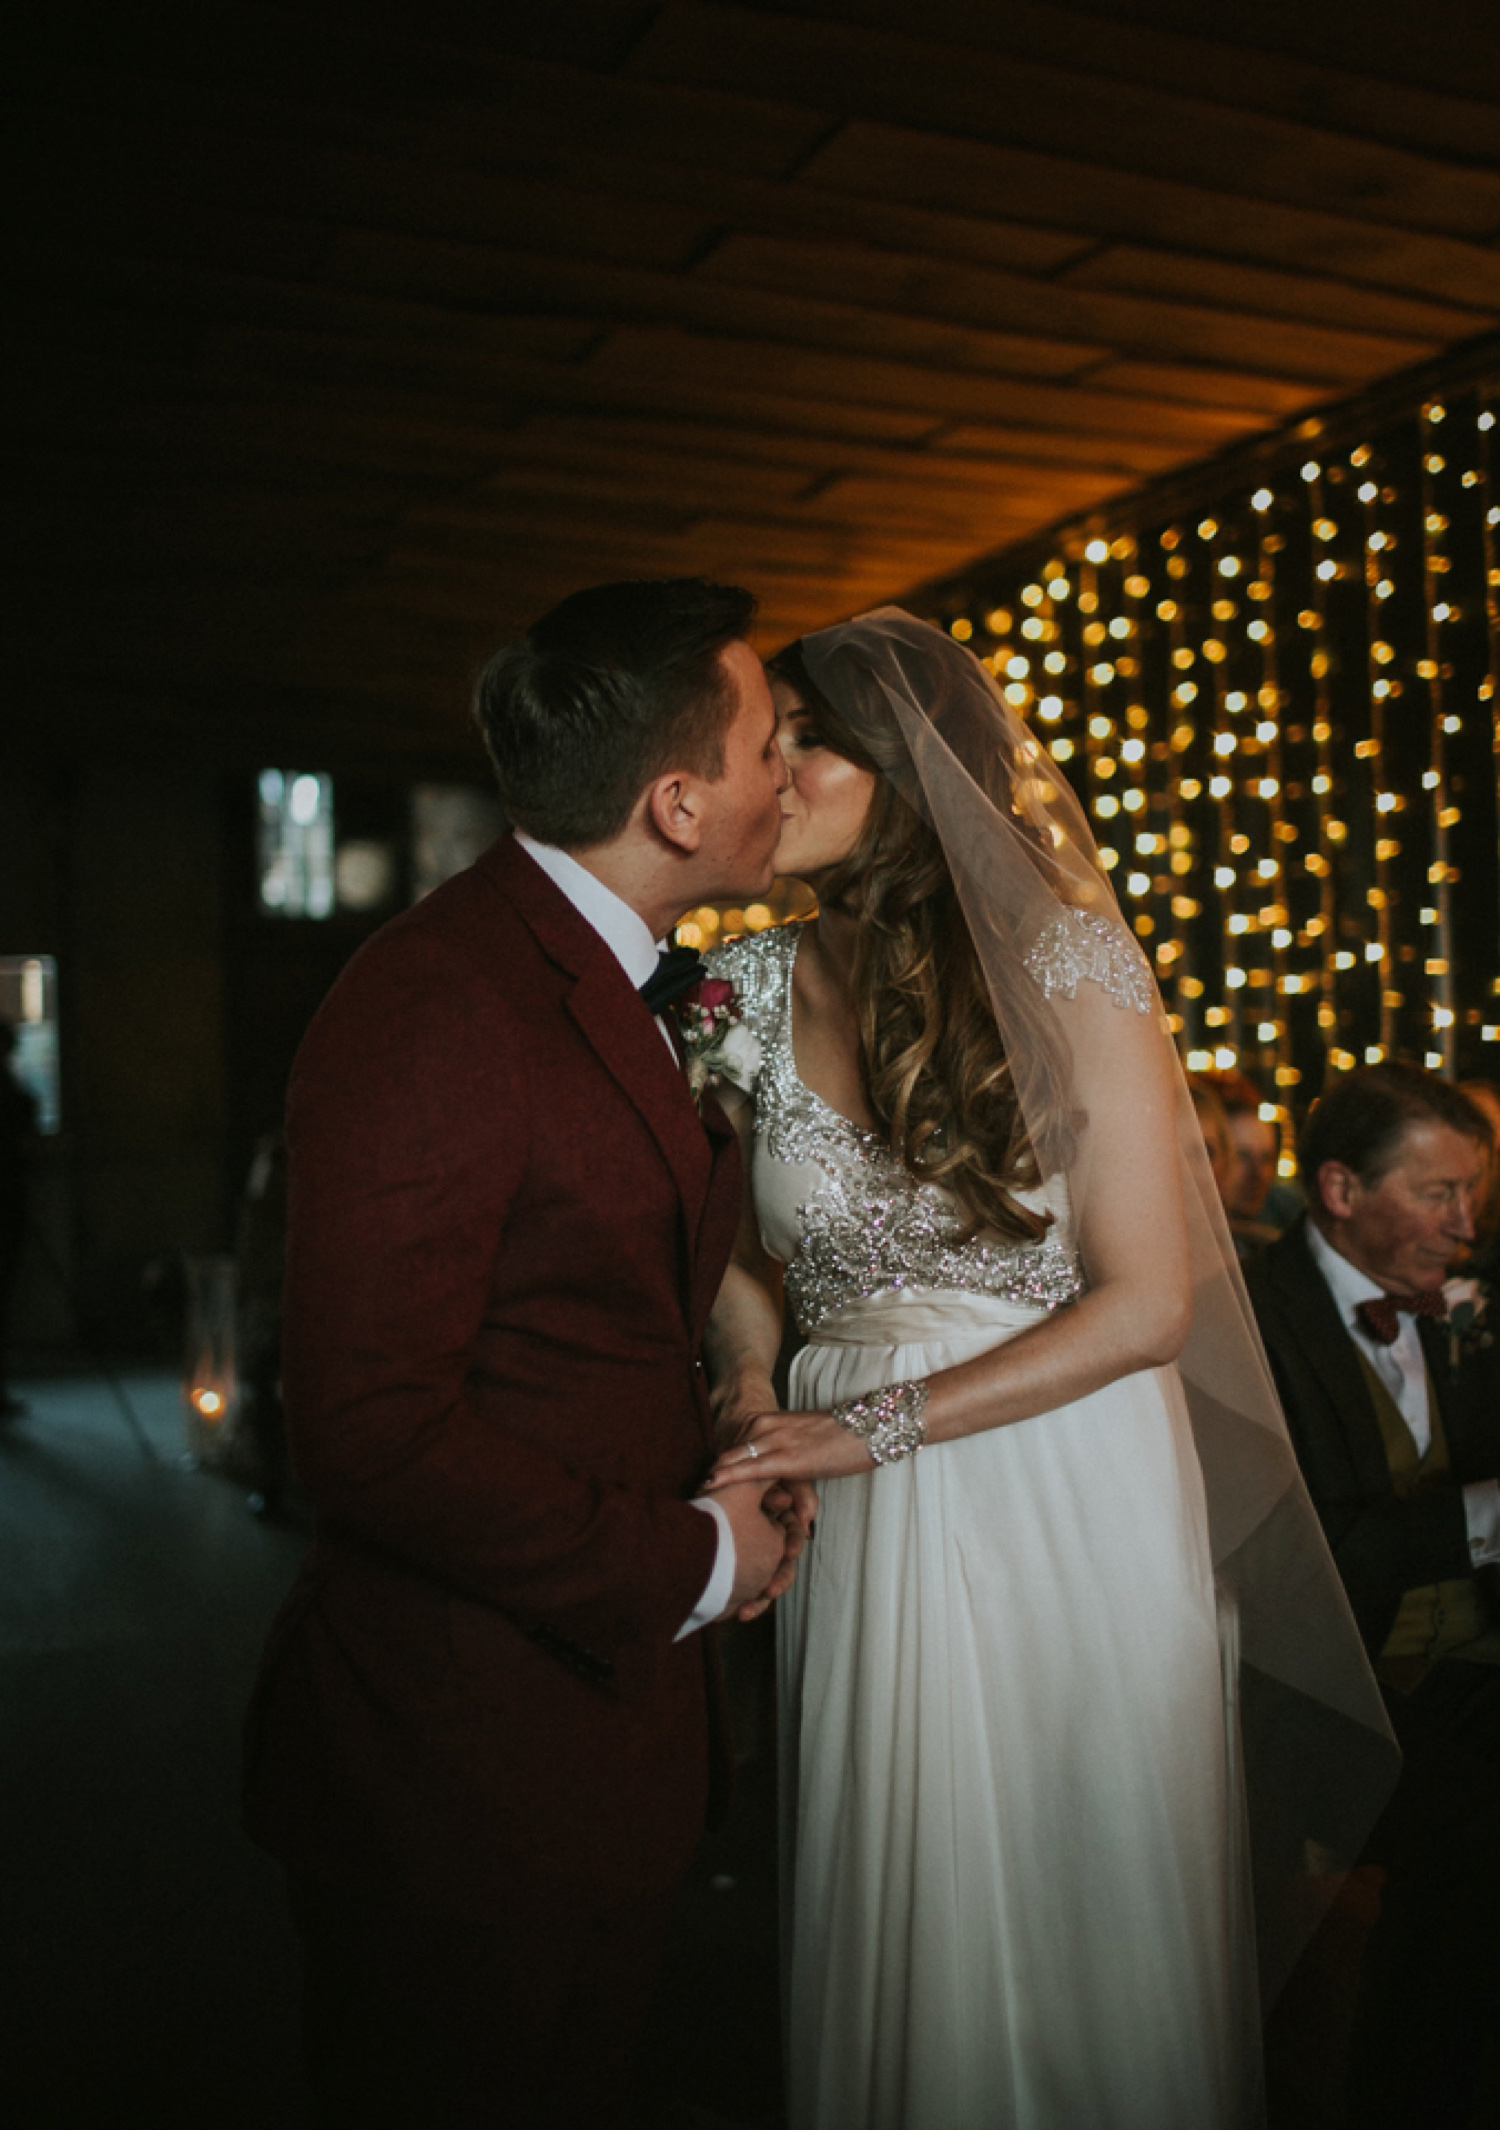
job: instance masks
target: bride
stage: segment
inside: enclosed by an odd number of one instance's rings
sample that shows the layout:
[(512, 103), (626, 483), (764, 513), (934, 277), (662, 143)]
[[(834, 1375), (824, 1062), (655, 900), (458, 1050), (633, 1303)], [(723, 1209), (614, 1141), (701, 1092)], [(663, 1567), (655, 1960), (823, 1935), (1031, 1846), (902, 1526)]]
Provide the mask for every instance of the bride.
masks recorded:
[[(1150, 970), (1116, 909), (1077, 804), (977, 660), (937, 630), (889, 608), (797, 643), (770, 665), (790, 777), (778, 869), (816, 888), (817, 919), (728, 943), (710, 958), (760, 1045), (761, 1065), (737, 1117), (749, 1150), (753, 1205), (716, 1310), (709, 1349), (726, 1448), (711, 1485), (755, 1476), (819, 1485), (818, 1530), (779, 1617), (788, 2118), (794, 2130), (1232, 2130), (1261, 2120), (1255, 1867), (1262, 1977), (1274, 1983), (1338, 1852), (1352, 1857), (1390, 1773), (1383, 1714), (1285, 1440)], [(784, 1292), (803, 1338), (783, 1412), (772, 1389)]]

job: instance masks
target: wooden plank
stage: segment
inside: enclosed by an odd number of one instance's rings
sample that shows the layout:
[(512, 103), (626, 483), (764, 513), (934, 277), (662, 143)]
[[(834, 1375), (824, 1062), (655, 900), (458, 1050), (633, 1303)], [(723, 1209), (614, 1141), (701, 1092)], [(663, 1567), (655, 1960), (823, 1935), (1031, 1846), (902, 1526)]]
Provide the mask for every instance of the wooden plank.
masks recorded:
[(155, 376), (145, 378), (146, 393), (107, 400), (82, 412), (64, 400), (33, 401), (27, 408), (26, 433), (11, 447), (16, 461), (50, 470), (47, 477), (67, 486), (76, 467), (93, 478), (111, 467), (135, 483), (146, 468), (159, 480), (163, 466), (189, 462), (212, 468), (212, 478), (230, 489), (246, 479), (275, 477), (282, 484), (323, 487), (332, 475), (416, 484), (480, 479), (526, 416), (520, 401), (493, 400), (459, 409), (450, 394), (419, 400), (397, 392), (353, 392), (304, 386), (289, 393), (262, 376), (259, 387), (206, 395), (201, 379)]
[(932, 212), (891, 200), (869, 200), (810, 187), (795, 178), (781, 182), (730, 173), (661, 156), (606, 156), (581, 143), (565, 157), (554, 157), (552, 183), (572, 181), (636, 200), (697, 205), (719, 225), (794, 240), (867, 243), (902, 249), (931, 258), (949, 258), (1047, 276), (1093, 250), (1095, 240), (1085, 231), (1074, 232), (993, 216)]
[(1479, 244), (1382, 227), (1318, 208), (1266, 203), (1215, 190), (1014, 147), (949, 139), (907, 128), (853, 121), (806, 163), (804, 182), (940, 211), (997, 214), (1074, 229), (1090, 227), (1103, 239), (1124, 239), (1231, 260), (1237, 258), (1471, 306), (1500, 304), (1500, 256)]
[[(531, 405), (630, 416), (685, 417), (730, 427), (823, 439), (921, 444), (941, 423), (928, 409), (838, 398), (838, 386), (823, 375), (824, 392), (796, 387), (761, 360), (741, 366), (748, 379), (711, 374), (713, 366), (696, 355), (687, 335), (657, 335), (648, 347), (641, 333), (614, 333), (587, 363), (568, 369), (510, 365), (494, 381), (524, 392)], [(654, 356), (673, 364), (669, 371), (657, 367)]]
[(552, 420), (543, 430), (529, 424), (496, 447), (510, 463), (494, 486), (564, 471), (570, 480), (603, 482), (602, 491), (661, 496), (719, 495), (789, 504), (814, 517), (848, 519), (868, 509), (924, 512), (951, 520), (969, 516), (977, 503), (1008, 496), (1028, 512), (1037, 508), (1061, 511), (1071, 498), (1083, 507), (1101, 494), (1128, 485), (1130, 476), (1017, 463), (985, 465), (922, 454), (858, 454), (874, 471), (791, 463), (763, 453), (728, 459), (710, 435), (703, 450), (685, 447), (680, 439), (658, 448), (622, 447), (599, 423)]
[(950, 536), (872, 532), (865, 534), (840, 526), (819, 526), (766, 518), (700, 516), (685, 524), (669, 526), (567, 505), (568, 499), (537, 498), (535, 508), (484, 526), (450, 530), (430, 525), (411, 529), (366, 579), (371, 586), (408, 582), (466, 584), (517, 558), (531, 566), (549, 559), (556, 568), (582, 570), (584, 582), (600, 574), (674, 574), (710, 555), (716, 570), (731, 566), (753, 582), (757, 573), (779, 568), (817, 576), (860, 568), (890, 581), (909, 581), (947, 566), (933, 559), (964, 551)]
[(704, 548), (748, 558), (738, 566), (749, 569), (777, 560), (812, 572), (847, 566), (858, 559), (907, 578), (956, 566), (976, 541), (891, 523), (870, 527), (819, 524), (762, 515), (659, 515), (595, 500), (537, 491), (512, 513), (472, 514), (456, 524), (426, 512), (408, 519), (389, 555), (390, 564), (401, 569), (445, 563), (461, 574), (511, 553), (562, 551), (570, 558), (615, 556), (633, 570), (651, 563), (670, 572), (686, 550)]
[(1352, 383), (1433, 354), (1438, 341), (1342, 331), (1310, 325), (1259, 321), (1252, 350), (1247, 350), (1244, 314), (1229, 300), (1218, 306), (1093, 292), (1086, 265), (1049, 281), (931, 261), (888, 248), (804, 243), (737, 234), (729, 236), (698, 268), (696, 278), (830, 298), (992, 328), (1043, 331), (1139, 358), (1189, 358), (1243, 370), (1252, 351), (1256, 368), (1267, 374), (1329, 384)]
[[(231, 274), (203, 275), (189, 293), (155, 262), (101, 255), (71, 261), (79, 293), (94, 288), (114, 301), (188, 306), (209, 321), (202, 331), (207, 356), (235, 345), (236, 335), (215, 330), (216, 317), (275, 316), (279, 330), (260, 340), (279, 340), (295, 361), (298, 340), (285, 329), (299, 318), (322, 330), (302, 336), (310, 357), (324, 356), (345, 339), (360, 373), (369, 374), (378, 361), (379, 336), (400, 335), (401, 347), (385, 357), (388, 368), (409, 363), (405, 341), (420, 342), (424, 361), (454, 375), (456, 348), (468, 362), (520, 355), (574, 361), (591, 345), (604, 317), (691, 325), (712, 336), (746, 330), (836, 351), (875, 349), (914, 364), (1043, 378), (1070, 375), (1095, 360), (1095, 350), (1071, 343), (974, 331), (799, 299), (779, 299), (681, 277), (467, 247), (350, 235), (336, 243), (329, 268), (349, 286), (347, 303), (343, 291)], [(56, 271), (56, 262), (31, 255), (29, 266), (37, 274)], [(546, 317), (549, 305), (565, 315)], [(450, 327), (450, 305), (460, 309)]]
[(649, 454), (579, 439), (573, 447), (557, 436), (543, 444), (523, 430), (504, 440), (484, 478), (467, 489), (468, 499), (505, 499), (543, 484), (554, 492), (580, 496), (618, 497), (654, 507), (669, 505), (689, 513), (724, 502), (794, 506), (808, 487), (808, 477), (799, 469), (755, 459)]
[(558, 183), (547, 176), (477, 173), (440, 162), (332, 148), (316, 140), (221, 132), (176, 116), (150, 132), (115, 129), (123, 138), (89, 141), (79, 152), (49, 165), (47, 184), (37, 187), (28, 225), (33, 243), (50, 247), (82, 241), (86, 250), (124, 249), (217, 265), (259, 263), (274, 243), (314, 265), (340, 225), (396, 235), (519, 247), (661, 269), (681, 268), (701, 251), (716, 225), (704, 207)]
[(596, 551), (588, 557), (558, 557), (549, 568), (517, 552), (486, 570), (446, 579), (385, 578), (317, 611), (317, 635), (298, 648), (285, 670), (311, 682), (315, 659), (325, 659), (340, 636), (347, 636), (349, 652), (324, 668), (346, 687), (354, 674), (373, 674), (379, 664), (359, 650), (366, 637), (362, 619), (389, 633), (388, 659), (411, 660), (410, 639), (428, 628), (466, 629), (470, 653), (446, 667), (451, 681), (460, 690), (486, 655), (578, 588), (647, 573), (705, 575), (719, 582), (744, 584), (762, 599), (765, 635), (795, 626), (818, 625), (840, 614), (877, 605), (913, 580), (881, 567), (809, 571), (785, 564), (752, 566), (746, 556), (701, 541), (686, 544), (664, 557), (643, 560), (639, 550)]
[(1009, 333), (938, 323), (843, 302), (771, 295), (682, 275), (484, 247), (341, 231), (332, 248), (331, 277), (362, 292), (461, 307), (514, 308), (526, 314), (555, 313), (647, 325), (676, 324), (707, 333), (747, 334), (829, 349), (869, 350), (913, 362), (1039, 378), (1067, 377), (1096, 359), (1094, 347), (1037, 331)]
[(765, 389), (768, 380), (787, 393), (923, 410), (934, 424), (945, 418), (1038, 424), (1077, 433), (1121, 434), (1179, 442), (1185, 451), (1205, 449), (1258, 426), (1253, 416), (1229, 409), (1195, 407), (1096, 392), (1083, 386), (1056, 386), (845, 355), (769, 342), (624, 328), (611, 334), (582, 368), (599, 378), (651, 375), (675, 387), (688, 376)]
[[(957, 460), (968, 458), (979, 464), (987, 464), (1011, 450), (1016, 431), (1012, 427), (984, 422), (954, 422), (946, 425), (932, 437), (931, 447), (934, 451)], [(1188, 463), (1194, 454), (1180, 444), (1164, 441), (1154, 446), (1154, 465), (1139, 470), (1144, 473), (1163, 473)]]
[(981, 487), (940, 476), (927, 482), (865, 474), (844, 474), (833, 480), (824, 495), (854, 518), (868, 520), (885, 513), (902, 514), (916, 510), (956, 524), (971, 524), (983, 515), (991, 524), (1000, 519), (1029, 527), (1047, 524), (1071, 511), (1088, 509), (1135, 485), (1129, 476), (1118, 475), (1111, 479), (1091, 478), (1086, 487), (1058, 482), (1033, 487), (1017, 474), (993, 476)]
[[(79, 122), (81, 100), (112, 184), (156, 153), (167, 175), (218, 169), (242, 206), (368, 226), (514, 241), (510, 233), (534, 199), (555, 219), (545, 241), (563, 243), (571, 227), (582, 249), (658, 264), (683, 231), (708, 222), (797, 237), (897, 245), (915, 251), (1046, 275), (1094, 248), (1090, 235), (996, 219), (902, 208), (898, 203), (811, 192), (795, 181), (749, 176), (710, 161), (692, 161), (674, 133), (625, 153), (605, 150), (594, 135), (562, 126), (523, 142), (505, 129), (462, 144), (439, 123), (394, 116), (385, 125), (233, 95), (220, 85), (190, 91), (169, 83), (147, 83), (124, 112), (73, 83), (66, 101), (37, 105), (30, 118), (49, 168), (37, 205), (44, 212), (51, 193), (93, 195), (73, 177), (72, 159), (55, 155), (59, 131)], [(593, 240), (582, 242), (595, 212), (604, 217)]]
[[(1301, 0), (1215, 0), (1215, 31), (1234, 45), (1336, 68), (1346, 66), (1354, 53), (1366, 74), (1393, 84), (1419, 83), (1441, 94), (1480, 95), (1500, 103), (1500, 49), (1493, 36), (1493, 15), (1487, 0), (1444, 0), (1444, 5), (1425, 8), (1416, 19), (1403, 3), (1372, 8), (1365, 0), (1322, 0), (1313, 8)], [(1082, 0), (1080, 12), (1121, 17), (1131, 29), (1140, 21), (1190, 33), (1202, 24), (1202, 11), (1196, 0)]]
[[(1176, 11), (1184, 30), (1143, 19), (1151, 11), (1132, 3), (1113, 21), (1106, 0), (1082, 7), (1027, 0), (929, 0), (921, 15), (923, 32), (943, 42), (1053, 63), (1065, 52), (1068, 68), (1276, 117), (1367, 140), (1488, 165), (1496, 161), (1496, 112), (1466, 68), (1455, 94), (1416, 85), (1410, 63), (1426, 48), (1430, 14), (1418, 24), (1402, 9), (1402, 63), (1391, 80), (1363, 70), (1371, 52), (1368, 9), (1360, 12), (1351, 36), (1326, 41), (1329, 64), (1298, 55), (1280, 23), (1258, 51), (1242, 32), (1232, 39), (1214, 34), (1227, 26), (1221, 7), (1208, 13), (1190, 0)], [(818, 0), (818, 17), (888, 31), (911, 31), (910, 0)], [(760, 0), (769, 12), (802, 13), (797, 1)], [(1266, 11), (1255, 9), (1254, 35), (1265, 35)], [(1299, 16), (1329, 18), (1327, 2), (1315, 10), (1299, 8)]]
[(201, 11), (200, 29), (225, 29), (219, 49), (190, 35), (159, 41), (135, 40), (116, 67), (95, 69), (72, 62), (34, 75), (39, 95), (55, 100), (79, 97), (81, 82), (92, 77), (107, 108), (144, 108), (163, 94), (179, 108), (184, 98), (229, 96), (239, 108), (281, 109), (288, 131), (303, 132), (311, 119), (318, 135), (333, 145), (373, 147), (385, 153), (408, 137), (447, 147), (453, 159), (508, 160), (555, 151), (568, 140), (604, 153), (669, 155), (713, 168), (778, 178), (796, 167), (828, 127), (827, 115), (774, 93), (769, 97), (633, 78), (499, 52), (475, 55), (423, 44), (418, 37), (329, 38), (304, 16), (289, 39), (286, 17), (268, 15), (249, 25), (253, 33), (238, 38), (218, 7)]
[(573, 413), (534, 415), (528, 424), (547, 435), (557, 429), (603, 438), (613, 437), (673, 451), (738, 451), (795, 462), (813, 473), (830, 465), (897, 474), (908, 465), (916, 478), (927, 463), (943, 478), (985, 483), (996, 470), (1049, 468), (1081, 485), (1122, 472), (1139, 473), (1153, 470), (1171, 461), (1172, 448), (1109, 437), (1074, 438), (1032, 428), (994, 429), (992, 447), (983, 459), (946, 458), (928, 442), (862, 441), (845, 435), (811, 439), (804, 431), (757, 426), (743, 419), (720, 427), (682, 415), (657, 417), (579, 410)]
[(406, 0), (359, 0), (346, 10), (347, 34), (366, 38), (373, 32), (405, 41), (414, 36), (452, 51), (474, 54), (510, 53), (577, 66), (607, 69), (618, 63), (638, 38), (652, 11), (647, 0), (548, 0), (544, 7), (530, 0), (426, 0), (416, 19)]
[(779, 16), (717, 0), (668, 0), (626, 62), (630, 76), (778, 96), (843, 115), (1019, 144), (1092, 163), (1258, 199), (1299, 203), (1320, 196), (1356, 218), (1483, 241), (1500, 225), (1500, 172), (1472, 168), (1116, 78), (1111, 79), (1057, 64), (938, 43), (935, 39)]
[(63, 257), (27, 246), (16, 247), (11, 284), (33, 295), (56, 316), (133, 317), (140, 313), (191, 320), (196, 341), (207, 346), (219, 331), (266, 326), (283, 341), (301, 332), (310, 344), (343, 339), (352, 347), (429, 355), (450, 367), (455, 361), (472, 363), (478, 375), (490, 360), (516, 357), (570, 363), (590, 346), (601, 326), (600, 313), (563, 316), (528, 311), (519, 301), (493, 312), (448, 311), (391, 291), (343, 289), (274, 276), (222, 271), (203, 273), (187, 281), (164, 262), (147, 257), (77, 249)]
[(1378, 338), (1390, 336), (1439, 346), (1483, 332), (1500, 319), (1500, 289), (1490, 308), (1423, 301), (1391, 291), (1360, 287), (1315, 271), (1288, 271), (1131, 244), (1108, 244), (1062, 271), (1058, 285), (1115, 291), (1209, 305), (1255, 317), (1322, 321)]
[(1267, 426), (1331, 396), (1327, 388), (1310, 387), (1305, 381), (1287, 381), (1248, 372), (1181, 363), (1135, 361), (1106, 363), (1089, 372), (1088, 383), (1099, 388), (1198, 405), (1246, 409), (1259, 416)]

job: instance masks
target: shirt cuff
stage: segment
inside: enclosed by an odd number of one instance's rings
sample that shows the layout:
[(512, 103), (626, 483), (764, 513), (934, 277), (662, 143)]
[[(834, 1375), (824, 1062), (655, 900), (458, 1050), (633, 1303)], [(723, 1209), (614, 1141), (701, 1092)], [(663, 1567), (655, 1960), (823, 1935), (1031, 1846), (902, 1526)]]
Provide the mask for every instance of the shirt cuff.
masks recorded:
[(1462, 1488), (1471, 1564), (1475, 1569), (1500, 1562), (1500, 1480), (1488, 1479), (1469, 1483)]
[[(737, 1561), (734, 1533), (727, 1514), (721, 1504), (707, 1497), (694, 1497), (690, 1505), (712, 1516), (718, 1526), (719, 1536), (717, 1557), (709, 1579), (693, 1612), (673, 1639), (679, 1641), (721, 1617), (727, 1609), (733, 1590)], [(1500, 1501), (1497, 1501), (1497, 1522), (1500, 1522)]]

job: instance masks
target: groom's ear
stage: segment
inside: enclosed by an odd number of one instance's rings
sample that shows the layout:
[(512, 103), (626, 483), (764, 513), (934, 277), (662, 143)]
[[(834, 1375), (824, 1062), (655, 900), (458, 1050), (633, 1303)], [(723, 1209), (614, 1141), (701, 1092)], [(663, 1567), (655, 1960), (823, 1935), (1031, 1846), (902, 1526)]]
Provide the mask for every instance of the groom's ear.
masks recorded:
[(685, 854), (696, 854), (702, 841), (705, 809), (703, 780), (686, 771), (672, 771), (658, 778), (648, 788), (643, 796), (647, 821), (663, 839)]

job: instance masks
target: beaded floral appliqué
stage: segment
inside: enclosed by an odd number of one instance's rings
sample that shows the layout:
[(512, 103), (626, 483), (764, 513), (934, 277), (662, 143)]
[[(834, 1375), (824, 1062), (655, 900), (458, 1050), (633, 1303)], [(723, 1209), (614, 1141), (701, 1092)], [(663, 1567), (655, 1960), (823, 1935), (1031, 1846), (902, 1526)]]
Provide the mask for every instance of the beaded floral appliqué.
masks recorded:
[(1096, 982), (1116, 1006), (1149, 1015), (1156, 1007), (1156, 994), (1148, 967), (1138, 947), (1120, 924), (1098, 913), (1066, 909), (1044, 927), (1025, 956), (1025, 966), (1045, 995), (1075, 999), (1080, 982)]
[(803, 1333), (858, 1300), (902, 1289), (980, 1292), (1048, 1311), (1076, 1298), (1085, 1285), (1075, 1251), (1050, 1236), (1035, 1244), (985, 1243), (967, 1238), (953, 1201), (941, 1188), (917, 1182), (880, 1138), (839, 1114), (803, 1084), (796, 1072), (791, 1043), (791, 983), (801, 926), (790, 925), (714, 950), (710, 968), (734, 983), (747, 1021), (761, 1040), (765, 1060), (755, 1085), (755, 1130), (773, 1160), (817, 1166), (826, 1180), (797, 1210), (801, 1240), (785, 1272), (787, 1297)]

